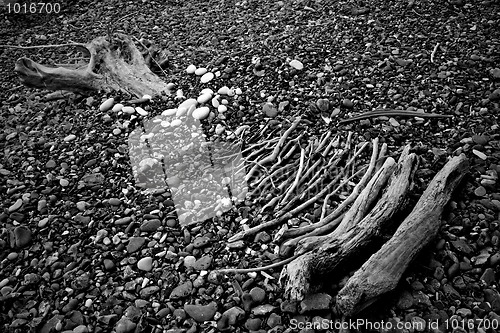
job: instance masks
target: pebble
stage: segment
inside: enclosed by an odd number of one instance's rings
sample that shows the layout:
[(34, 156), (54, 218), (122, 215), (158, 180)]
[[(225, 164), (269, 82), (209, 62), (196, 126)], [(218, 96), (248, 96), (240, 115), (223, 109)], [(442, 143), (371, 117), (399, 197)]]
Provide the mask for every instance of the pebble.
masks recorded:
[(258, 287), (255, 287), (251, 289), (249, 293), (253, 301), (258, 304), (263, 302), (266, 296), (266, 292), (262, 288)]
[(300, 61), (293, 59), (295, 60), (290, 61), (289, 64), (292, 67), (298, 70), (302, 70), (304, 67), (304, 66)]
[(171, 116), (176, 114), (178, 110), (177, 108), (173, 109), (168, 109), (163, 111), (161, 115), (164, 116)]
[(64, 179), (60, 179), (59, 182), (62, 187), (67, 187), (69, 185), (69, 181), (63, 178)]
[(146, 241), (144, 237), (131, 237), (127, 245), (126, 249), (128, 253), (133, 253), (137, 251), (144, 245), (145, 241)]
[(212, 258), (213, 259), (211, 255), (206, 255), (196, 261), (193, 266), (194, 269), (199, 271), (203, 270), (207, 270), (210, 266), (212, 262)]
[(351, 100), (346, 98), (347, 99), (343, 99), (342, 103), (342, 107), (343, 106), (347, 108), (352, 108), (354, 104)]
[(320, 112), (326, 112), (328, 111), (330, 107), (330, 103), (328, 99), (318, 99), (316, 103), (316, 105), (318, 108)]
[(161, 225), (161, 221), (158, 219), (154, 219), (150, 220), (147, 220), (142, 223), (140, 227), (140, 230), (144, 232), (154, 232), (158, 230), (158, 229)]
[(111, 109), (112, 108), (115, 101), (114, 98), (109, 98), (103, 102), (100, 106), (99, 109), (101, 112), (105, 112)]
[(203, 83), (207, 83), (213, 79), (214, 78), (214, 74), (210, 72), (209, 72), (207, 73), (206, 73), (202, 76), (200, 80), (202, 84)]
[(282, 319), (280, 315), (273, 313), (272, 312), (267, 320), (267, 324), (270, 328), (274, 328), (275, 327), (282, 324)]
[(223, 313), (219, 320), (217, 324), (217, 328), (220, 329), (225, 329), (229, 327), (234, 325), (243, 319), (245, 315), (245, 311), (239, 307), (235, 306), (231, 308), (230, 308)]
[(172, 299), (178, 299), (186, 297), (190, 295), (193, 289), (193, 285), (191, 281), (188, 281), (184, 283), (179, 285), (173, 289), (170, 295), (171, 300)]
[(135, 113), (135, 108), (130, 106), (124, 106), (121, 111), (124, 113), (128, 114), (132, 114)]
[(216, 135), (220, 135), (225, 132), (226, 129), (225, 126), (221, 125), (222, 124), (217, 124), (215, 130)]
[(200, 76), (205, 75), (203, 74), (207, 73), (207, 69), (203, 67), (199, 67), (201, 68), (197, 68), (194, 72), (195, 75)]
[(194, 74), (197, 69), (195, 65), (192, 64), (190, 65), (186, 68), (186, 72), (189, 74)]
[(219, 105), (217, 108), (217, 109), (219, 113), (223, 113), (227, 111), (227, 106), (223, 105)]
[(139, 269), (145, 271), (151, 271), (152, 269), (152, 262), (154, 260), (150, 257), (143, 257), (145, 258), (141, 258), (137, 263), (138, 270)]
[(32, 235), (31, 230), (24, 226), (19, 226), (14, 229), (13, 233), (14, 239), (14, 243), (13, 245), (17, 248), (22, 248), (26, 246), (31, 243), (32, 239)]
[(124, 316), (122, 316), (115, 326), (115, 333), (129, 333), (134, 331), (137, 325), (128, 318)]
[(210, 109), (207, 107), (202, 107), (195, 109), (192, 114), (193, 118), (200, 120), (206, 119), (208, 116), (210, 112)]
[(229, 91), (229, 88), (226, 86), (222, 86), (224, 87), (219, 88), (217, 92), (220, 95), (227, 95)]
[(329, 309), (332, 298), (329, 294), (323, 293), (318, 293), (316, 294), (311, 294), (305, 297), (303, 301), (300, 303), (301, 309), (300, 314), (305, 313), (305, 312), (321, 310), (325, 310)]
[(196, 261), (196, 258), (193, 256), (189, 255), (184, 258), (184, 263), (185, 267), (190, 268), (188, 267), (193, 267)]
[(117, 112), (122, 111), (122, 110), (124, 106), (123, 104), (119, 103), (117, 104), (115, 104), (112, 109), (113, 112)]
[(262, 324), (262, 320), (259, 318), (249, 318), (245, 323), (244, 327), (250, 331), (255, 331), (259, 330)]
[(76, 139), (76, 135), (72, 134), (71, 134), (67, 136), (63, 139), (66, 142), (70, 142)]
[(147, 116), (148, 114), (148, 112), (142, 108), (140, 107), (136, 107), (135, 110), (139, 115), (143, 116)]
[(490, 94), (489, 98), (491, 101), (495, 101), (500, 100), (500, 88), (499, 88), (495, 90)]
[(203, 104), (207, 102), (212, 98), (212, 94), (208, 93), (205, 93), (201, 95), (197, 98), (197, 102), (201, 104)]
[(265, 103), (264, 103), (262, 107), (262, 110), (267, 117), (273, 118), (277, 116), (278, 112), (277, 108), (275, 107), (273, 103), (269, 102)]
[(20, 199), (17, 199), (15, 203), (11, 205), (8, 209), (9, 213), (17, 211), (22, 205), (23, 204), (23, 200), (19, 198)]
[(482, 186), (477, 187), (474, 191), (474, 194), (477, 196), (482, 197), (486, 195), (487, 193), (486, 189)]
[(479, 158), (483, 160), (486, 160), (487, 159), (487, 155), (480, 151), (475, 149), (472, 150), (472, 151), (474, 155), (475, 155)]
[(212, 320), (217, 310), (217, 305), (214, 301), (207, 305), (200, 305), (188, 304), (184, 305), (184, 311), (192, 318), (197, 322), (201, 323)]

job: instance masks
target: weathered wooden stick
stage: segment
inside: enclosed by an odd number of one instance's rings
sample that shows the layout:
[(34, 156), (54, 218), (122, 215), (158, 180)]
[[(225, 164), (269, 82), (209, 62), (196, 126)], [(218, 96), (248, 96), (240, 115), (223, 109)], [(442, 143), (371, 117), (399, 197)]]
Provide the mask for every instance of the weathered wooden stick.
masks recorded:
[(345, 316), (353, 316), (377, 299), (381, 295), (394, 289), (397, 285), (402, 275), (411, 261), (437, 234), (440, 224), (440, 217), (445, 206), (463, 177), (468, 171), (468, 162), (467, 157), (463, 154), (451, 159), (435, 176), (412, 211), (401, 224), (391, 239), (382, 246), (380, 250), (370, 257), (350, 279), (337, 296), (337, 307)]

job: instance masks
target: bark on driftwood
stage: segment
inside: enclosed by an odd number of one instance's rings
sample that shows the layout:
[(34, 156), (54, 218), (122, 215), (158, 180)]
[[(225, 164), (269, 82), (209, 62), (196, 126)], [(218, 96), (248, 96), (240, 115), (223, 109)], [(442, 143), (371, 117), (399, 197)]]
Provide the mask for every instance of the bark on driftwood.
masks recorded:
[(145, 94), (156, 95), (167, 90), (167, 84), (151, 71), (146, 64), (144, 58), (131, 39), (123, 34), (115, 34), (112, 42), (106, 37), (99, 37), (86, 44), (80, 45), (87, 50), (90, 55), (90, 60), (87, 66), (76, 69), (70, 69), (62, 67), (49, 67), (45, 66), (25, 57), (18, 59), (15, 65), (15, 69), (22, 83), (29, 87), (52, 90), (67, 90), (77, 92), (83, 92), (91, 90), (111, 90), (124, 91), (137, 97), (141, 97)]
[[(286, 295), (293, 299), (301, 299), (309, 293), (316, 291), (320, 279), (313, 279), (318, 276), (328, 281), (325, 277), (333, 273), (342, 274), (347, 272), (338, 269), (348, 262), (352, 264), (356, 261), (369, 256), (368, 249), (380, 247), (383, 242), (383, 235), (392, 233), (397, 227), (393, 217), (405, 204), (407, 194), (410, 190), (414, 173), (417, 167), (417, 158), (415, 154), (409, 154), (410, 147), (406, 146), (401, 156), (395, 172), (391, 175), (394, 168), (394, 162), (392, 158), (387, 159), (386, 163), (371, 180), (345, 215), (343, 220), (333, 232), (325, 236), (317, 237), (310, 237), (302, 240), (298, 245), (296, 252), (302, 255), (286, 266), (283, 276), (286, 280), (285, 291)], [(379, 200), (373, 205), (390, 175), (389, 184)]]
[(468, 161), (464, 154), (450, 160), (438, 173), (431, 182), (412, 211), (401, 224), (391, 239), (383, 245), (381, 249), (369, 258), (362, 266), (349, 280), (336, 297), (337, 307), (345, 316), (353, 316), (377, 299), (381, 295), (394, 289), (397, 285), (402, 275), (411, 261), (437, 234), (443, 209), (468, 169)]

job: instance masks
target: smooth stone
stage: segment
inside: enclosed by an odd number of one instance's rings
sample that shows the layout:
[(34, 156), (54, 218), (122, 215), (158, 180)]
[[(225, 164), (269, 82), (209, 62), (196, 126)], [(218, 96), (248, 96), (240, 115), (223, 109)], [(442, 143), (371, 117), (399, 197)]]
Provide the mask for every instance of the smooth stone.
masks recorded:
[(213, 79), (214, 78), (214, 74), (210, 72), (206, 73), (200, 78), (201, 83), (207, 83)]
[(474, 194), (477, 196), (482, 197), (486, 195), (487, 193), (486, 189), (482, 186), (477, 187), (474, 191)]
[(186, 72), (189, 74), (194, 74), (197, 69), (195, 65), (192, 64), (190, 65), (186, 68)]
[(173, 289), (170, 295), (170, 298), (176, 300), (174, 299), (178, 299), (186, 297), (190, 295), (193, 289), (193, 285), (191, 281), (188, 281), (184, 283), (179, 285)]
[(124, 106), (123, 104), (119, 103), (117, 104), (115, 104), (112, 109), (113, 112), (117, 112), (122, 111), (122, 110)]
[(203, 270), (207, 270), (210, 266), (212, 262), (212, 258), (213, 259), (211, 255), (206, 255), (196, 261), (193, 266), (194, 269), (199, 271)]
[(205, 93), (201, 95), (197, 98), (197, 102), (201, 104), (208, 102), (212, 97), (212, 94), (208, 93)]
[(149, 113), (147, 111), (140, 107), (136, 107), (135, 110), (139, 115), (143, 116), (147, 116)]
[(145, 271), (151, 271), (152, 269), (152, 265), (153, 259), (150, 257), (143, 257), (145, 258), (141, 258), (137, 263), (138, 270), (139, 269)]
[(212, 320), (217, 310), (217, 305), (214, 301), (207, 305), (200, 305), (188, 304), (184, 305), (184, 311), (192, 318), (197, 322), (201, 323)]
[(194, 73), (195, 75), (200, 76), (205, 74), (206, 72), (207, 74), (207, 69), (203, 67), (199, 67), (201, 68), (197, 68)]
[(262, 320), (259, 318), (250, 318), (249, 320), (248, 318), (244, 325), (246, 329), (247, 329), (250, 331), (255, 331), (259, 330), (262, 324)]
[(73, 329), (72, 333), (88, 333), (89, 331), (88, 327), (86, 325), (80, 324), (82, 325), (79, 325)]
[(101, 112), (105, 112), (109, 110), (113, 107), (114, 102), (114, 98), (109, 98), (103, 102), (100, 106), (99, 109)]
[(217, 92), (220, 95), (227, 95), (229, 91), (229, 88), (226, 86), (222, 86), (224, 87), (219, 88)]
[(175, 115), (177, 116), (175, 117), (180, 117), (185, 115), (186, 113), (187, 115), (188, 109), (188, 108), (181, 106), (179, 106)]
[(158, 230), (158, 229), (161, 225), (161, 221), (158, 219), (154, 219), (152, 220), (148, 220), (143, 222), (140, 227), (140, 230), (144, 232), (154, 232)]
[(144, 237), (131, 237), (126, 247), (127, 252), (129, 253), (133, 253), (137, 251), (144, 245), (145, 241), (146, 241)]
[(268, 117), (273, 118), (277, 116), (278, 112), (277, 108), (275, 107), (273, 103), (269, 102), (267, 102), (262, 106), (262, 110), (265, 114)]
[(196, 109), (195, 109), (192, 114), (193, 118), (200, 120), (207, 118), (210, 112), (209, 108), (207, 107), (201, 107)]
[(204, 237), (199, 237), (195, 238), (193, 242), (193, 246), (196, 248), (201, 248), (207, 246), (210, 242), (210, 238), (206, 237), (202, 236)]
[(342, 103), (342, 107), (343, 106), (347, 108), (352, 108), (354, 104), (352, 101), (346, 98), (347, 99), (343, 99)]
[(265, 290), (259, 287), (254, 287), (249, 292), (251, 296), (253, 301), (256, 303), (262, 303), (264, 300), (266, 296), (266, 294)]
[(196, 106), (198, 102), (197, 101), (197, 100), (193, 98), (188, 98), (190, 99), (187, 99), (180, 104), (179, 104), (178, 108), (186, 108), (187, 111), (191, 106), (191, 105), (195, 105)]
[(475, 149), (472, 150), (472, 151), (474, 155), (475, 155), (482, 160), (486, 160), (487, 159), (487, 155), (480, 151)]
[(12, 212), (17, 211), (23, 204), (23, 200), (19, 198), (20, 199), (17, 199), (15, 203), (11, 205), (8, 209), (9, 213)]
[(196, 261), (196, 258), (193, 256), (189, 255), (184, 258), (184, 263), (185, 267), (193, 267)]
[(291, 60), (289, 63), (290, 66), (298, 70), (301, 70), (305, 67), (304, 66), (300, 61), (293, 59), (295, 60)]
[(251, 313), (257, 316), (263, 316), (267, 315), (272, 312), (276, 310), (276, 307), (271, 305), (272, 304), (264, 304), (266, 305), (261, 305), (254, 307), (251, 311)]
[(172, 116), (176, 114), (178, 109), (176, 108), (174, 109), (168, 109), (163, 111), (161, 115), (164, 116)]
[(238, 322), (243, 319), (245, 315), (245, 311), (239, 307), (235, 306), (234, 306), (223, 313), (217, 324), (218, 329), (223, 329), (234, 325)]
[(131, 114), (135, 113), (135, 108), (130, 106), (123, 106), (121, 110), (122, 112), (127, 114)]
[(118, 206), (122, 204), (122, 201), (118, 198), (110, 198), (108, 201), (109, 204), (113, 206)]
[(171, 127), (177, 127), (181, 125), (182, 124), (182, 120), (178, 119), (174, 119), (170, 124)]
[(226, 127), (220, 124), (217, 124), (215, 130), (216, 135), (220, 135), (225, 132)]
[(125, 217), (118, 219), (113, 223), (116, 225), (124, 225), (129, 223), (133, 220), (132, 217), (128, 216), (126, 217)]
[(275, 327), (282, 324), (282, 319), (280, 315), (273, 313), (272, 312), (267, 320), (267, 324), (270, 328), (274, 328)]
[(219, 105), (217, 108), (217, 109), (219, 113), (223, 113), (227, 111), (227, 106), (225, 105)]
[(330, 108), (330, 101), (327, 99), (318, 99), (316, 102), (316, 106), (317, 106), (320, 112), (327, 112)]
[(142, 289), (141, 289), (139, 293), (140, 297), (147, 299), (151, 297), (153, 294), (157, 293), (160, 289), (160, 287), (158, 286), (149, 286)]
[(26, 246), (31, 243), (32, 239), (32, 234), (31, 230), (24, 226), (19, 226), (14, 229), (13, 233), (14, 239), (14, 243), (13, 245), (17, 248), (22, 248)]
[(331, 296), (325, 293), (318, 293), (314, 294), (311, 294), (305, 297), (303, 301), (300, 303), (301, 307), (300, 313), (308, 312), (310, 311), (325, 310), (329, 309), (332, 300)]
[(135, 330), (135, 329), (137, 325), (128, 318), (124, 316), (122, 316), (115, 326), (115, 333), (129, 333)]
[(71, 134), (67, 136), (63, 139), (65, 142), (69, 142), (72, 141), (76, 139), (76, 135), (72, 134)]
[(106, 270), (108, 270), (108, 271), (113, 269), (114, 267), (115, 269), (115, 265), (113, 261), (109, 259), (104, 259), (103, 263)]

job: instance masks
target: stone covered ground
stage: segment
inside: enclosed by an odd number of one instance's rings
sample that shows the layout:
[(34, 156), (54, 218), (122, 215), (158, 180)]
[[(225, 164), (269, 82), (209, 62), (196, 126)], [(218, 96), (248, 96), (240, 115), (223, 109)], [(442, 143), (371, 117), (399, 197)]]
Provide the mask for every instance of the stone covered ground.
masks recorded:
[[(88, 41), (115, 31), (154, 42), (162, 51), (165, 68), (159, 75), (183, 91), (186, 97), (196, 97), (201, 89), (227, 86), (241, 89), (241, 94), (228, 97), (227, 112), (206, 125), (219, 132), (267, 122), (269, 114), (281, 123), (297, 113), (311, 121), (310, 131), (318, 136), (328, 128), (341, 132), (353, 131), (361, 142), (378, 136), (394, 155), (407, 143), (412, 143), (422, 159), (417, 183), (421, 191), (449, 157), (463, 152), (470, 158), (471, 172), (446, 209), (437, 239), (413, 262), (396, 290), (358, 316), (372, 322), (441, 322), (441, 326), (424, 331), (453, 332), (495, 332), (500, 323), (500, 252), (500, 191), (497, 178), (500, 171), (499, 117), (500, 113), (500, 3), (496, 1), (290, 1), (107, 1), (62, 2), (61, 14), (8, 14), (2, 8), (0, 26), (2, 44), (27, 46)], [(280, 269), (218, 277), (209, 273), (215, 269), (231, 267), (256, 267), (278, 260), (272, 241), (275, 230), (268, 230), (235, 246), (226, 246), (228, 238), (241, 230), (240, 220), (251, 217), (256, 208), (250, 199), (220, 216), (183, 229), (176, 220), (169, 191), (149, 195), (136, 186), (128, 156), (127, 136), (134, 128), (125, 124), (131, 115), (110, 111), (100, 112), (98, 107), (104, 99), (128, 100), (125, 95), (97, 92), (87, 96), (76, 95), (54, 100), (43, 100), (48, 92), (21, 87), (13, 70), (15, 60), (23, 55), (46, 64), (64, 63), (78, 56), (73, 48), (16, 49), (1, 47), (0, 52), (1, 87), (0, 224), (0, 331), (5, 332), (249, 332), (314, 332), (302, 324), (337, 319), (331, 296), (319, 293), (298, 304), (285, 299), (278, 280)], [(378, 118), (339, 125), (337, 121), (374, 108), (410, 109), (452, 115), (451, 119)], [(308, 106), (321, 98), (329, 99), (334, 109), (330, 126)], [(186, 69), (191, 64), (222, 74), (204, 85), (196, 75), (187, 75)], [(157, 115), (174, 104), (173, 95), (144, 107), (150, 116)], [(272, 102), (278, 112), (261, 109), (265, 102)], [(302, 69), (289, 66), (292, 59), (304, 64)]]

